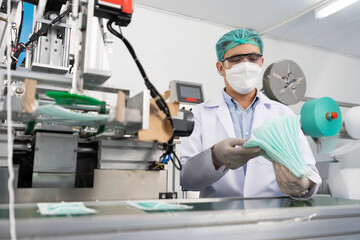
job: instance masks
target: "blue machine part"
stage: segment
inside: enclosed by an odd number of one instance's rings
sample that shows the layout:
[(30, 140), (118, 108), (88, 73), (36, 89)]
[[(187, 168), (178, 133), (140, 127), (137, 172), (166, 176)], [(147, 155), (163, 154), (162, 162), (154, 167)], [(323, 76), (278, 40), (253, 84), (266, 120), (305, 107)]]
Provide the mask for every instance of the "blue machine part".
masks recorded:
[[(29, 39), (30, 34), (31, 36), (32, 31), (33, 19), (34, 9), (34, 5), (24, 2), (23, 4), (23, 8), (24, 12), (22, 30), (20, 36), (20, 42), (26, 43)], [(17, 65), (20, 66), (20, 65), (26, 56), (26, 52), (22, 52), (19, 57)]]

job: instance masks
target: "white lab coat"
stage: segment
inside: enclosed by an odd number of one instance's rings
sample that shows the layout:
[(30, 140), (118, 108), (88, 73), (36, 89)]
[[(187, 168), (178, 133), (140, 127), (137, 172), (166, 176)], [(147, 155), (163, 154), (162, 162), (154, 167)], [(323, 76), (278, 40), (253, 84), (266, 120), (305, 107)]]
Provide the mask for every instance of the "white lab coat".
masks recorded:
[[(229, 138), (236, 138), (230, 113), (221, 91), (216, 97), (193, 108), (193, 112), (195, 119), (195, 126), (192, 135), (181, 139), (181, 162), (183, 166), (180, 183), (187, 190), (196, 191), (200, 191), (200, 197), (255, 197), (284, 196), (278, 186), (273, 169), (272, 163), (263, 157), (258, 157), (250, 160), (247, 164), (246, 176), (244, 178), (244, 172), (242, 167), (234, 170), (226, 169), (223, 172), (215, 169), (212, 161), (211, 150), (212, 146), (222, 140)], [(282, 104), (271, 100), (262, 93), (258, 92), (259, 99), (255, 109), (252, 129), (255, 129), (270, 119), (292, 114), (294, 114), (288, 107)], [(315, 160), (307, 140), (300, 129), (300, 145), (304, 158), (313, 171), (313, 173), (309, 178), (317, 185), (315, 193), (322, 182), (315, 165)], [(252, 134), (250, 138), (255, 138)]]

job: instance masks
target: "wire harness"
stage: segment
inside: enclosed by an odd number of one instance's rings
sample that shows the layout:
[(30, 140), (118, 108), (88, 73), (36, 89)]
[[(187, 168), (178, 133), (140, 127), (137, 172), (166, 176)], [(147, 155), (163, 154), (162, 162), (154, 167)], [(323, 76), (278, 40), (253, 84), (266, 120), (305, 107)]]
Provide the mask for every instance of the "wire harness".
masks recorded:
[(18, 61), (19, 55), (24, 51), (29, 48), (30, 44), (36, 41), (42, 36), (46, 34), (50, 28), (60, 21), (62, 19), (70, 12), (72, 8), (71, 5), (66, 10), (48, 24), (44, 24), (40, 29), (29, 38), (28, 42), (24, 43), (19, 43), (17, 47), (12, 54), (12, 60), (11, 67), (14, 71), (16, 68), (16, 64)]

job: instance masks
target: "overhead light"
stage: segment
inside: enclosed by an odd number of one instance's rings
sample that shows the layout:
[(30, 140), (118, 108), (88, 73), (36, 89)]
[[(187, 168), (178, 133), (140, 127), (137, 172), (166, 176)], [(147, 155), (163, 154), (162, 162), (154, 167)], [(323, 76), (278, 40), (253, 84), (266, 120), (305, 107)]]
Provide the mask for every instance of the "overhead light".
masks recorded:
[(359, 0), (334, 0), (336, 1), (332, 1), (324, 6), (320, 7), (320, 8), (315, 10), (315, 16), (317, 19), (321, 19), (326, 17), (348, 6), (358, 1)]

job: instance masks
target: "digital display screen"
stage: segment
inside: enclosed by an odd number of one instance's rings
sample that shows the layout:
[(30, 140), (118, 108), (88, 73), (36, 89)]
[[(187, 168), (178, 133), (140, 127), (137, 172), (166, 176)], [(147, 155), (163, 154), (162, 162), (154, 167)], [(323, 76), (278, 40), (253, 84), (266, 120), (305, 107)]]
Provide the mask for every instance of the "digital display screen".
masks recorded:
[(201, 86), (195, 85), (178, 83), (177, 86), (177, 88), (178, 98), (180, 102), (186, 102), (199, 103), (203, 102), (203, 99)]
[(190, 98), (201, 99), (201, 91), (199, 87), (185, 86), (181, 86), (180, 84), (180, 91), (181, 97), (186, 98)]

